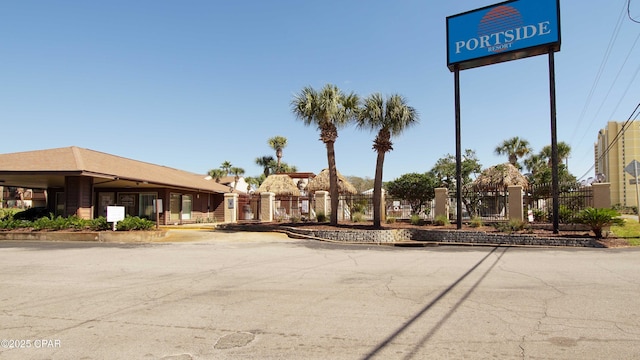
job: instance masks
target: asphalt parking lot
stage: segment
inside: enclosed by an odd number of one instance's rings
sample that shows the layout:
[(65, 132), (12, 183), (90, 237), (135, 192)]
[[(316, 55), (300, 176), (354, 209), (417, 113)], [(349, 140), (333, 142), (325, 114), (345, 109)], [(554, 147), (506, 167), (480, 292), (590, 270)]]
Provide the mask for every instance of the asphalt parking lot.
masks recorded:
[(58, 242), (0, 242), (0, 358), (9, 359), (640, 359), (640, 249), (539, 249), (492, 247), (393, 248), (384, 246), (348, 245), (290, 239), (281, 234), (228, 232), (195, 232), (189, 241), (137, 244)]

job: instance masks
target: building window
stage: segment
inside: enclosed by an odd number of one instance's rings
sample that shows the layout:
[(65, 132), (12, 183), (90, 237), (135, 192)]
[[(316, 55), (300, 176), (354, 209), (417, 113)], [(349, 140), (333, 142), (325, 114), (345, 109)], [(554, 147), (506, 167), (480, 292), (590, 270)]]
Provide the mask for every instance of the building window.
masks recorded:
[(170, 220), (174, 221), (176, 220), (180, 220), (181, 195), (176, 193), (171, 193), (170, 196)]
[(157, 193), (141, 193), (139, 197), (139, 217), (144, 218), (155, 221), (156, 217), (154, 206), (154, 202), (157, 198)]
[(190, 220), (191, 218), (192, 206), (192, 196), (190, 195), (182, 195), (182, 220)]

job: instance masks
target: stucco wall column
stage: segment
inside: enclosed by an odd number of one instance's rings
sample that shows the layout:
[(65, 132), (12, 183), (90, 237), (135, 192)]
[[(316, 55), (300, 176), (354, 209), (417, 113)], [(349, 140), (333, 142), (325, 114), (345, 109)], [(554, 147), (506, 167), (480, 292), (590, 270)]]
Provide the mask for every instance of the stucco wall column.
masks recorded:
[(325, 191), (316, 191), (314, 195), (315, 201), (315, 210), (316, 216), (319, 214), (324, 214), (328, 218), (330, 214), (330, 199), (329, 192)]
[(448, 188), (435, 188), (435, 209), (434, 218), (440, 216), (444, 216), (448, 217), (448, 200), (449, 202), (448, 193)]
[(592, 183), (593, 199), (593, 208), (611, 208), (611, 195), (610, 191), (611, 185), (610, 183)]
[(260, 208), (259, 213), (260, 221), (265, 222), (271, 222), (273, 221), (275, 194), (269, 192), (260, 193)]
[(224, 193), (224, 219), (225, 223), (237, 223), (238, 199), (238, 193)]
[(508, 186), (508, 216), (510, 220), (524, 221), (523, 196), (523, 187), (520, 185), (515, 185), (511, 186)]

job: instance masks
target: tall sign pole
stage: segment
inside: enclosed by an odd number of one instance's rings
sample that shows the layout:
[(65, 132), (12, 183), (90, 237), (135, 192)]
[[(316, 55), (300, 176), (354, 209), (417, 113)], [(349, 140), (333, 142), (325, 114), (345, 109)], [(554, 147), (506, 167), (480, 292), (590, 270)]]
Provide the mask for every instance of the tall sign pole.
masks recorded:
[(461, 143), (461, 122), (460, 99), (460, 70), (458, 65), (455, 65), (454, 69), (455, 95), (455, 125), (456, 147), (456, 219), (457, 229), (462, 229), (462, 188)]
[(447, 17), (447, 66), (455, 76), (456, 168), (457, 226), (459, 230), (462, 226), (462, 184), (460, 132), (460, 104), (459, 71), (534, 56), (548, 54), (549, 58), (552, 166), (553, 233), (558, 233), (559, 213), (558, 157), (556, 123), (556, 102), (554, 52), (560, 51), (561, 42), (560, 25), (560, 0), (508, 0), (503, 2), (455, 15)]
[(549, 72), (550, 94), (550, 107), (551, 129), (551, 144), (552, 166), (552, 188), (553, 234), (559, 234), (559, 187), (558, 170), (559, 164), (557, 142), (556, 115), (556, 102), (555, 79), (554, 49), (550, 46), (549, 51)]

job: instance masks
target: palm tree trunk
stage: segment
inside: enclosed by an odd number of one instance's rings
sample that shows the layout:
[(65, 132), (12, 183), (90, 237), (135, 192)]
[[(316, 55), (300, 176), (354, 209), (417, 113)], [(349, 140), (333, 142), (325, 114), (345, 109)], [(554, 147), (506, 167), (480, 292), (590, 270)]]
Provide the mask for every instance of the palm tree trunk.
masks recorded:
[(373, 223), (374, 227), (379, 228), (381, 227), (381, 217), (382, 207), (381, 209), (382, 191), (383, 165), (385, 156), (385, 152), (379, 151), (377, 156), (375, 176), (374, 180), (373, 199), (373, 214), (374, 212)]
[(280, 149), (276, 151), (277, 162), (277, 166), (276, 173), (281, 173), (281, 159), (283, 154), (282, 153), (282, 149), (281, 151)]
[(330, 225), (334, 226), (338, 226), (338, 210), (339, 198), (338, 185), (337, 170), (335, 160), (334, 142), (331, 141), (326, 142), (328, 163), (330, 186), (330, 201), (331, 205), (330, 220)]

